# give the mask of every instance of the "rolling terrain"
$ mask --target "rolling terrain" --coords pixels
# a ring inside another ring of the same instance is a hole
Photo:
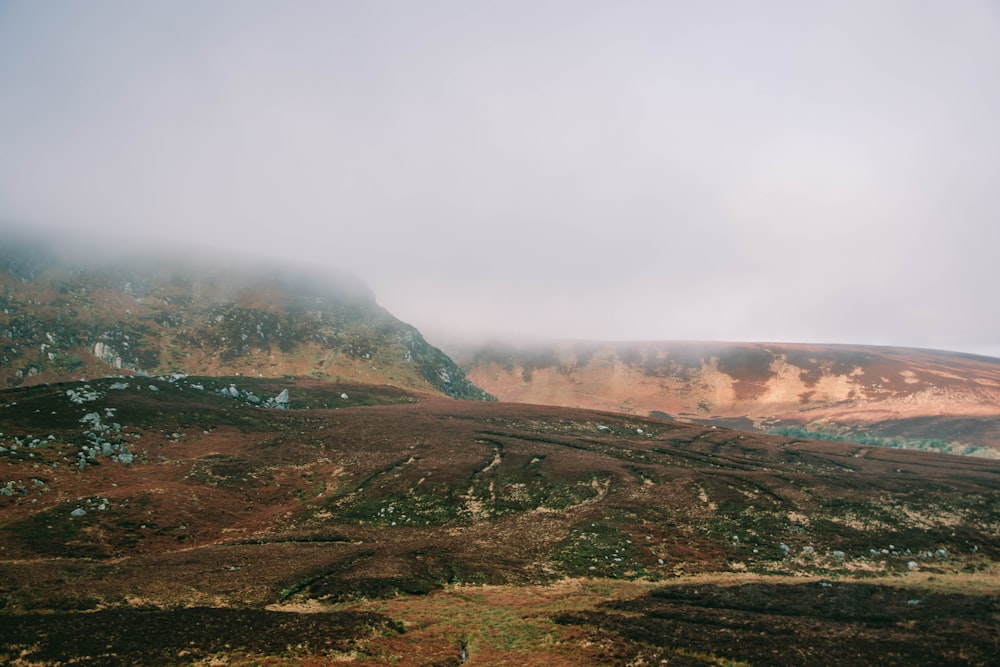
[[[459,665],[804,665],[988,665],[1000,654],[1000,461],[993,460],[1000,379],[997,360],[922,351],[877,348],[702,344],[584,345],[479,348],[462,357],[471,377],[413,328],[384,311],[367,288],[348,276],[241,261],[73,256],[7,240],[0,259],[0,665]],[[794,437],[763,434],[778,428]]]
[[[996,626],[1000,612],[1000,461],[751,434],[710,426],[574,408],[453,400],[432,392],[305,379],[190,377],[177,374],[31,385],[0,392],[0,660],[10,664],[337,664],[459,664],[463,649],[470,664],[779,664],[829,660],[849,664],[988,664],[998,653]]]
[[[749,343],[657,342],[641,343],[563,343],[527,345],[496,344],[479,346],[456,346],[451,352],[473,381],[502,400],[597,409],[730,426],[747,430],[829,438],[992,457],[1000,456],[1000,359],[939,351],[868,346]]]

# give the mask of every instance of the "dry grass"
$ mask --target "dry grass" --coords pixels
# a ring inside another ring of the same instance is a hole
[[[359,664],[429,665],[458,664],[463,645],[470,664],[525,666],[542,665],[625,664],[608,658],[607,647],[594,640],[594,632],[584,626],[558,623],[553,620],[561,615],[606,608],[611,603],[636,600],[659,588],[674,586],[738,586],[748,584],[793,585],[825,581],[822,577],[765,575],[750,573],[704,573],[661,582],[596,579],[565,579],[549,585],[521,586],[516,585],[482,586],[455,585],[421,596],[401,595],[391,599],[358,601],[331,606],[315,603],[275,606],[270,608],[307,613],[325,610],[373,612],[387,616],[403,626],[404,633],[381,636],[367,643],[349,658]],[[929,574],[916,572],[903,576],[878,576],[854,581],[943,594],[975,592],[980,595],[1000,595],[1000,566],[994,564],[975,574]],[[747,663],[679,645],[668,650],[694,664],[719,665],[742,665]],[[623,616],[642,617],[628,612],[618,612]]]
[[[590,610],[602,603],[635,598],[655,588],[651,582],[584,579],[566,579],[547,586],[451,586],[424,596],[403,595],[387,600],[375,600],[337,605],[338,610],[367,611],[380,613],[402,622],[405,632],[397,636],[387,637],[372,642],[367,657],[358,657],[358,662],[389,663],[405,666],[446,662],[459,658],[463,644],[470,660],[480,664],[521,666],[540,665],[550,666],[595,664],[597,656],[578,628],[559,625],[550,619],[560,613]]]

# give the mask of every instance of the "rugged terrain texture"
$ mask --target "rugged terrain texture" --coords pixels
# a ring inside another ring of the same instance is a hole
[[[278,664],[459,664],[463,647],[471,664],[736,664],[989,664],[997,654],[1000,461],[751,434],[708,426],[568,408],[451,400],[434,394],[315,380],[186,377],[174,375],[27,386],[0,392],[0,660],[13,664]],[[259,407],[287,391],[279,409]]]
[[[445,355],[377,305],[369,290],[351,278],[257,265],[86,257],[85,263],[7,239],[0,251],[0,664],[28,665],[458,665],[720,665],[989,665],[1000,655],[1000,461],[872,446],[902,432],[907,446],[984,454],[997,434],[998,360],[902,350],[739,345],[587,345],[482,349],[466,357],[472,374],[505,398],[553,405],[456,400],[490,398]],[[725,425],[863,440],[856,445],[734,431]]]
[[[416,329],[398,320],[378,305],[366,286],[348,276],[244,262],[111,258],[72,259],[31,242],[7,240],[0,249],[0,386],[6,387],[116,374],[181,372],[207,375],[294,376],[379,383],[436,391],[458,398],[481,399],[491,398],[468,381],[462,371],[443,352],[428,344]]]
[[[669,417],[765,431],[780,428],[791,434],[806,434],[804,427],[815,437],[867,438],[871,443],[992,456],[1000,455],[1000,359],[937,351],[866,346],[675,342],[627,343],[562,343],[531,345],[497,344],[451,351],[473,381],[502,400],[618,411],[638,415]]]

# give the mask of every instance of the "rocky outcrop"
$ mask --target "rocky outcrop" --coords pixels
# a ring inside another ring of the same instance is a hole
[[[247,262],[200,262],[189,260],[118,260],[101,263],[64,259],[37,245],[11,243],[0,249],[0,387],[140,371],[156,374],[175,372],[204,375],[302,376],[392,385],[438,392],[457,398],[486,400],[493,398],[469,381],[462,370],[444,353],[427,343],[417,329],[398,320],[378,305],[372,292],[356,278],[338,273]]]

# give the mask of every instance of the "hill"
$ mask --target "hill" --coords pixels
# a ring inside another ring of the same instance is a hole
[[[731,664],[988,664],[997,653],[995,626],[1000,616],[1000,461],[805,439],[803,435],[860,438],[859,428],[952,429],[963,419],[970,437],[987,442],[997,390],[996,360],[900,350],[790,346],[584,346],[480,350],[468,357],[470,372],[508,396],[552,405],[455,399],[491,399],[452,360],[378,305],[358,280],[328,271],[198,257],[180,260],[78,245],[62,251],[6,237],[0,256],[0,661],[11,665],[368,664],[428,665]],[[792,438],[726,429],[789,427],[801,429]],[[945,442],[945,451],[973,451],[969,440]]]
[[[758,431],[987,456],[1000,456],[1000,359],[940,351],[853,345],[801,345],[778,343],[725,343],[685,342],[607,343],[556,342],[529,345],[495,344],[449,349],[471,380],[502,400],[618,411],[636,415],[673,418]]]
[[[400,321],[378,305],[371,291],[355,278],[325,270],[289,267],[244,259],[199,257],[169,259],[135,250],[119,255],[84,245],[67,248],[16,237],[6,239],[0,251],[0,386],[8,387],[138,372],[274,377],[291,376],[385,384],[439,392],[456,398],[488,399],[442,351],[428,344],[416,329]]]
[[[995,653],[1000,586],[995,565],[1000,549],[1000,461],[751,434],[710,426],[570,408],[453,400],[428,392],[302,379],[187,377],[179,375],[28,385],[0,392],[0,654],[10,664],[150,665],[203,663],[330,664],[345,660],[371,664],[459,664],[461,652],[483,664],[718,664],[869,663],[877,655],[887,664],[986,664]]]

